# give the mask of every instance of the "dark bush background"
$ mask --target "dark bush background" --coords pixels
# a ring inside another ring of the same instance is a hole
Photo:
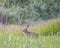
[[[2,19],[5,15],[7,17],[4,19],[7,19],[6,23],[7,21],[7,24],[20,24],[18,25],[23,24],[24,24],[32,22],[38,22],[36,21],[46,20],[54,18],[56,18],[60,17],[60,0],[0,0],[0,23]]]

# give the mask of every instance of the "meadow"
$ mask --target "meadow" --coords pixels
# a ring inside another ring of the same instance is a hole
[[[58,36],[41,36],[38,38],[29,38],[18,36],[15,34],[3,34],[5,35],[1,34],[0,37],[0,48],[60,48],[60,37]]]
[[[36,38],[32,37],[34,38],[30,37],[25,37],[22,31],[24,26],[8,25],[5,26],[1,25],[0,26],[0,48],[60,48],[60,34],[58,34],[60,31],[60,21],[59,23],[60,19],[60,18],[58,19],[54,19],[43,22],[37,26],[38,25],[34,25],[34,27],[30,26],[29,29],[29,31],[35,32],[39,34],[39,37]]]

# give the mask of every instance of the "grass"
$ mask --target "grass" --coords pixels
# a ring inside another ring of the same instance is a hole
[[[28,29],[30,32],[35,32],[39,34],[40,35],[50,35],[54,34],[54,35],[60,32],[60,18],[56,19],[49,20],[44,22],[43,20],[41,24],[40,22],[38,26],[38,24],[30,26]],[[23,29],[25,26],[13,25],[8,25],[4,27],[5,26],[0,25],[0,31],[3,32],[19,32],[21,36],[22,35],[24,34],[22,33]],[[3,29],[2,30],[2,28],[3,28]]]
[[[37,25],[31,29],[30,27],[30,31],[36,32],[40,35],[54,35],[52,34],[57,35],[60,31],[60,18],[56,19],[49,20],[45,22],[43,22],[39,25]]]
[[[58,36],[41,36],[37,38],[27,38],[23,36],[22,37],[14,33],[0,33],[0,48],[60,48],[60,37]]]
[[[60,32],[60,18],[58,19],[54,19],[46,21],[48,22],[43,22],[43,23],[37,26],[37,25],[33,27],[31,27],[33,26],[29,27],[29,31],[38,33],[40,36],[37,38],[25,37],[23,33],[22,34],[23,27],[22,26],[8,25],[4,27],[5,26],[0,25],[0,48],[60,48],[60,36],[52,35],[51,34],[51,33],[56,34],[59,32]],[[47,35],[49,36],[46,36]],[[50,37],[50,35],[51,35],[51,36]]]

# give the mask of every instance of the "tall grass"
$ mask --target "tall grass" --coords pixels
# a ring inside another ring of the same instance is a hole
[[[40,35],[56,35],[54,34],[58,35],[56,34],[60,33],[60,18],[56,19],[54,19],[46,21],[41,21],[43,22],[38,24],[40,25],[36,24],[34,27],[34,25],[29,27],[28,30],[29,31],[38,33]],[[6,26],[0,25],[0,31],[3,32],[15,32],[18,34],[23,35],[23,32],[24,26],[14,25],[8,25]],[[18,32],[19,33],[17,33],[17,32]]]
[[[43,36],[46,35],[51,35],[53,32],[53,34],[57,34],[57,32],[60,32],[60,21],[59,23],[60,19],[54,19],[52,20],[51,20],[44,22],[43,23],[32,27],[32,25],[29,29],[29,31],[35,32],[39,34],[40,36],[37,38],[30,38],[32,37],[29,38],[24,36],[23,31],[22,33],[23,27],[22,26],[10,25],[5,26],[5,29],[4,26],[0,25],[0,48],[60,48],[60,36],[54,36],[56,35],[52,36]],[[42,35],[42,36],[41,37],[41,35]]]
[[[30,28],[30,31],[32,31],[36,32],[41,35],[57,35],[60,31],[60,18],[56,19],[54,19],[43,22],[39,25],[35,25],[37,26],[35,27]]]
[[[37,38],[30,38],[18,36],[18,35],[13,33],[9,34],[5,33],[0,33],[0,48],[60,48],[60,37],[58,36],[41,36]]]

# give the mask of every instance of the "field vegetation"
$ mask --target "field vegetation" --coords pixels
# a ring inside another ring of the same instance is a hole
[[[0,48],[60,48],[60,0],[0,0]],[[25,29],[28,23],[29,25],[28,31],[36,33],[40,36],[38,37],[32,37],[31,35],[29,36],[24,35],[23,31],[24,27]]]
[[[28,37],[26,36],[26,37],[24,36],[23,31],[22,31],[24,27],[24,26],[18,26],[18,25],[7,25],[5,26],[5,29],[3,25],[0,25],[0,48],[60,48],[60,34],[58,34],[60,32],[60,22],[59,21],[60,21],[59,17],[58,19],[52,19],[52,20],[49,20],[45,22],[40,23],[38,26],[36,23],[35,25],[30,25],[30,27],[29,27],[29,31],[35,32],[39,34],[39,37],[38,38],[34,38],[34,37],[33,38],[32,37]],[[1,28],[1,27],[3,27]],[[2,29],[3,28],[3,29]]]

